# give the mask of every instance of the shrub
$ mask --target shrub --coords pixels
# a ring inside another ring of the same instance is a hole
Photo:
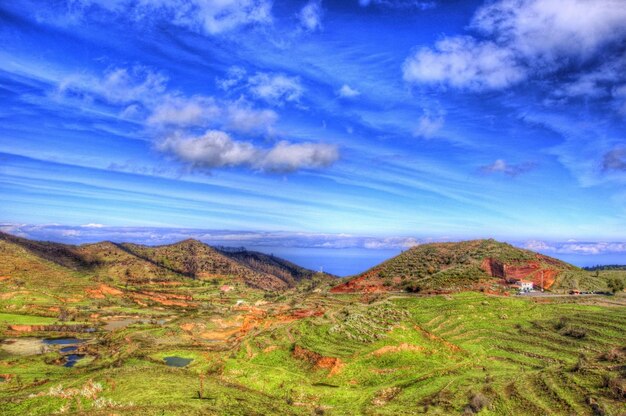
[[[618,292],[620,292],[624,290],[624,282],[622,279],[615,277],[611,277],[613,278],[608,279],[607,284],[608,286],[614,294]]]
[[[614,377],[616,378],[608,379],[607,386],[614,397],[619,400],[626,399],[626,379],[619,377]]]
[[[489,398],[483,394],[479,392],[474,394],[470,397],[470,401],[468,405],[472,412],[477,413],[481,411],[485,407],[489,406],[490,402]]]
[[[567,326],[569,327],[566,327],[561,331],[562,335],[577,339],[582,339],[586,337],[587,333],[588,332],[584,329],[571,326]]]

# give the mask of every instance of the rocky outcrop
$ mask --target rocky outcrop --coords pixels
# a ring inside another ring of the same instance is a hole
[[[41,331],[46,332],[52,331],[53,332],[64,332],[83,333],[94,332],[95,330],[94,328],[87,325],[17,325],[9,325],[8,328],[9,330],[17,332],[37,332]]]
[[[505,264],[495,259],[491,258],[485,258],[481,264],[481,268],[488,274],[493,277],[502,278],[504,279],[506,277]]]
[[[337,374],[343,366],[342,361],[338,358],[324,356],[318,353],[296,345],[293,351],[293,357],[300,360],[307,362],[316,368],[321,369],[330,369],[329,377],[330,376]]]

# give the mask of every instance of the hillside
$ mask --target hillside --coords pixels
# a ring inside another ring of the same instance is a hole
[[[284,259],[271,255],[259,252],[242,249],[234,249],[220,248],[220,253],[242,264],[246,265],[254,270],[261,271],[276,276],[285,282],[290,286],[296,286],[300,281],[313,279],[316,275],[321,273],[300,266]],[[335,278],[337,277],[326,273],[322,274],[328,278]]]
[[[227,279],[231,281],[244,283],[252,287],[269,290],[278,290],[290,288],[290,284],[277,276],[252,268],[247,265],[240,263],[226,256],[217,250],[197,240],[188,239],[174,244],[153,247],[127,243],[120,244],[124,249],[136,256],[151,262],[165,269],[176,272],[194,279],[208,280],[213,279]]]
[[[558,277],[565,271],[574,271],[579,269],[562,261],[534,252],[517,248],[505,243],[501,243],[491,239],[469,241],[454,243],[437,243],[420,245],[412,248],[391,259],[364,272],[335,287],[332,291],[336,293],[347,292],[378,292],[406,290],[415,292],[422,291],[447,291],[496,288],[514,280],[528,280],[539,286],[543,278],[544,287],[548,289],[558,282]]]
[[[206,280],[216,280],[222,283],[241,283],[253,288],[268,290],[282,290],[294,287],[302,280],[311,279],[315,273],[282,259],[252,252],[248,255],[229,256],[199,241],[187,240],[173,244],[154,247],[128,243],[103,242],[76,246],[58,243],[35,241],[0,232],[0,241],[5,255],[0,266],[0,275],[21,276],[27,277],[31,280],[54,275],[57,282],[70,281],[78,275],[120,284],[166,283],[173,280],[178,281],[189,279]],[[83,279],[87,285],[89,279]]]

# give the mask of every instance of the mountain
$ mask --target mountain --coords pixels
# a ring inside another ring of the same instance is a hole
[[[435,243],[416,246],[332,288],[333,293],[350,292],[380,292],[406,290],[411,291],[425,291],[429,292],[476,289],[487,289],[520,280],[532,281],[538,287],[543,280],[544,288],[548,289],[557,282],[560,275],[567,271],[580,271],[576,267],[556,259],[534,252],[517,248],[507,244],[490,239],[469,241],[454,243]]]
[[[324,274],[326,277],[335,278],[337,277],[326,273],[317,272],[300,266],[284,259],[271,255],[255,251],[251,251],[242,249],[217,248],[224,255],[255,270],[264,272],[278,277],[289,285],[294,286],[304,280],[308,280],[312,279],[317,275]]]
[[[207,280],[218,278],[226,278],[230,281],[244,283],[251,287],[268,290],[277,290],[286,289],[293,286],[279,277],[261,270],[255,269],[230,258],[219,251],[197,240],[189,239],[173,244],[153,247],[127,243],[120,244],[124,249],[136,256],[151,262],[161,267],[192,278]]]
[[[35,241],[0,232],[0,248],[3,258],[0,262],[0,276],[8,275],[12,276],[19,275],[32,280],[36,276],[55,276],[55,280],[59,282],[79,276],[89,276],[108,279],[121,283],[130,282],[134,284],[185,279],[195,279],[206,280],[217,279],[226,283],[242,283],[251,287],[266,290],[282,290],[294,287],[300,280],[313,278],[315,272],[300,267],[285,260],[255,252],[246,252],[231,256],[197,240],[186,240],[173,244],[158,246],[150,246],[128,243],[103,242],[92,244],[72,245],[50,242]]]

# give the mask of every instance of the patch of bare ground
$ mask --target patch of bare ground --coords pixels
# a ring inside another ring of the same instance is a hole
[[[371,354],[377,357],[379,357],[383,355],[388,354],[407,351],[420,352],[425,351],[425,348],[421,346],[406,343],[402,343],[398,345],[390,345],[382,347],[372,352]]]

